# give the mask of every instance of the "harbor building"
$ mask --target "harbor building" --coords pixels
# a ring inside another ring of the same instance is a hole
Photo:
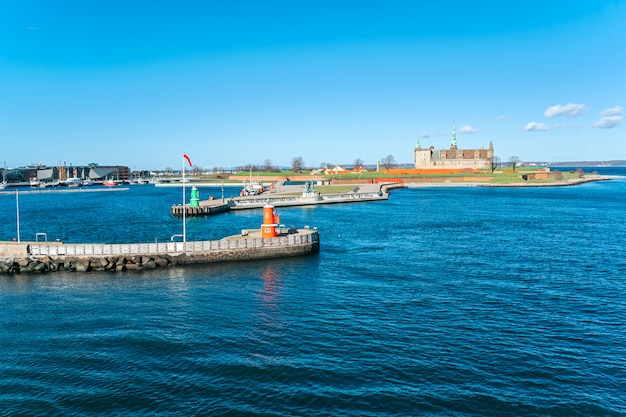
[[[489,142],[489,148],[485,150],[482,146],[480,149],[459,149],[457,145],[456,131],[453,126],[451,144],[450,149],[435,149],[433,145],[428,148],[422,148],[418,138],[414,151],[415,169],[451,169],[455,170],[470,169],[485,169],[490,168],[494,157],[493,143]]]
[[[44,186],[53,185],[57,185],[61,182],[74,178],[83,180],[87,179],[96,182],[108,180],[113,180],[123,182],[128,181],[130,177],[130,172],[128,166],[102,166],[95,164],[91,164],[87,166],[68,166],[64,165],[56,166],[49,166],[37,164],[24,167],[9,169],[6,168],[2,170],[2,177],[6,179],[8,185],[12,186],[23,185]]]

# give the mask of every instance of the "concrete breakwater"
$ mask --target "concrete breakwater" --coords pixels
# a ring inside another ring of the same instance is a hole
[[[181,217],[184,211],[186,216],[205,216],[225,212],[231,210],[240,210],[261,208],[268,204],[277,207],[294,207],[327,204],[367,202],[386,200],[389,198],[389,190],[405,186],[399,183],[383,183],[381,184],[364,184],[356,185],[352,191],[344,193],[321,194],[315,193],[301,193],[302,186],[282,186],[263,193],[259,195],[234,197],[223,200],[216,199],[200,201],[197,207],[192,207],[189,203],[184,206],[180,204],[171,207],[171,214],[177,217]]]
[[[244,230],[241,235],[230,236],[219,240],[183,242],[123,244],[67,244],[60,242],[0,242],[0,274],[10,274],[30,272],[41,273],[56,271],[105,271],[148,270],[168,266],[265,259],[298,256],[319,252],[319,234],[316,229],[301,229],[281,230],[276,238],[262,238],[260,230]]]
[[[258,208],[262,207],[268,203],[276,207],[303,206],[310,205],[359,202],[387,200],[389,194],[381,192],[351,192],[353,193],[330,194],[307,196],[282,196],[278,195],[274,196],[269,195],[267,196],[262,195],[254,197],[236,197],[231,200],[230,209],[235,210],[241,209]]]
[[[224,212],[230,210],[240,210],[261,208],[268,204],[278,207],[292,207],[312,205],[339,203],[346,203],[384,200],[388,199],[388,194],[376,192],[370,193],[330,194],[309,197],[262,194],[258,196],[234,197],[223,202],[220,200],[209,200],[199,202],[198,207],[192,207],[188,204],[183,207],[181,204],[170,207],[173,216],[180,217],[183,215],[183,210],[185,210],[185,215],[190,217],[211,215]]]

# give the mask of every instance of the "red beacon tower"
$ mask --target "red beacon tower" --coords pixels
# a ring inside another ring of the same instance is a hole
[[[263,211],[263,223],[261,226],[261,238],[272,238],[277,237],[277,224],[280,223],[280,216],[274,213],[274,207],[268,204],[264,206]]]

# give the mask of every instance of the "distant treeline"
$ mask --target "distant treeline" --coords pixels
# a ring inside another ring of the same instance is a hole
[[[554,166],[563,166],[567,167],[576,166],[626,166],[626,160],[612,160],[610,161],[577,161],[559,162],[545,163],[545,165]]]

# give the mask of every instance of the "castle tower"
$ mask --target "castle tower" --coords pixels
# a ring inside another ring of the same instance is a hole
[[[456,150],[457,148],[457,140],[456,135],[455,122],[453,122],[452,136],[451,143],[451,149]]]

